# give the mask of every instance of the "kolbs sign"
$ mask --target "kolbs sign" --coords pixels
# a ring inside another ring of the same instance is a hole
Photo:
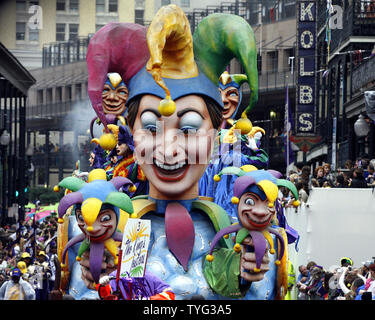
[[[316,87],[315,76],[315,70],[316,62],[315,58],[316,40],[316,1],[300,1],[298,4],[297,27],[297,79],[296,102],[296,135],[311,135],[315,133],[315,91]]]

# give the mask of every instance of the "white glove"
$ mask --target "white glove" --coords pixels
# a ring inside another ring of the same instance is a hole
[[[99,283],[104,286],[108,285],[110,281],[110,277],[107,275],[105,276],[104,276],[99,279]]]

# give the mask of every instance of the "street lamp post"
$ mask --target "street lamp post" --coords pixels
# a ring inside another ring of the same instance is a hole
[[[5,178],[7,173],[6,168],[7,146],[9,145],[10,141],[10,134],[6,131],[8,130],[3,130],[3,131],[0,137],[1,156],[2,170],[2,206],[0,224],[2,225],[5,223],[4,218],[6,214],[7,210],[7,205],[6,198],[7,200],[6,180]]]
[[[354,129],[355,133],[358,138],[359,150],[359,156],[361,157],[365,152],[365,138],[368,134],[370,129],[368,124],[365,119],[365,116],[361,113],[358,118],[354,124]]]

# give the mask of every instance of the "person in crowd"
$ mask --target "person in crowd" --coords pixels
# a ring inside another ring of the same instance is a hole
[[[347,180],[346,179],[344,175],[345,174],[339,173],[341,174],[338,174],[336,178],[336,182],[335,187],[338,188],[347,188],[348,186]]]
[[[368,168],[367,166],[368,172],[368,177],[367,175],[366,181],[369,186],[374,185],[375,185],[374,167],[375,166],[371,163],[369,163]]]
[[[364,176],[363,169],[361,168],[355,168],[353,172],[353,177],[351,180],[350,184],[350,188],[368,188],[366,180]]]
[[[299,196],[300,201],[306,203],[308,199],[308,193],[306,189],[306,185],[301,182],[298,182],[296,185],[296,186]]]
[[[22,279],[22,273],[17,267],[11,271],[11,276],[10,280],[4,282],[0,289],[0,300],[35,300],[35,292],[31,285],[26,281]]]
[[[299,274],[297,278],[297,282],[296,287],[298,291],[297,300],[307,300],[308,298],[306,293],[304,289],[309,280],[310,276],[310,275],[309,271],[305,265],[300,265],[299,268]]]
[[[331,187],[334,187],[335,185],[335,177],[331,171],[331,165],[328,163],[326,163],[323,165],[324,177],[328,182]]]
[[[327,180],[324,176],[324,170],[322,166],[318,166],[314,171],[314,176],[317,181],[319,185],[319,187],[323,187],[324,182],[328,181]]]

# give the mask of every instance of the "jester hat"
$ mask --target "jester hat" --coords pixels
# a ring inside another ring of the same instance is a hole
[[[62,217],[70,206],[75,205],[81,205],[81,209],[83,217],[89,231],[93,229],[93,225],[103,205],[108,204],[113,206],[117,217],[117,224],[119,220],[119,208],[130,214],[133,213],[133,209],[131,201],[127,194],[118,191],[121,187],[128,186],[133,190],[135,186],[129,179],[122,177],[116,177],[107,182],[106,173],[103,169],[94,169],[89,174],[88,183],[74,177],[68,177],[62,180],[58,185],[60,187],[64,187],[72,191],[62,198],[58,206],[59,223],[63,222]]]
[[[241,63],[246,71],[251,89],[250,108],[256,103],[258,84],[255,37],[250,25],[241,17],[228,14],[212,14],[202,20],[199,24],[193,37],[190,30],[190,25],[184,12],[177,5],[169,5],[161,8],[152,21],[147,32],[147,41],[150,53],[150,58],[147,63],[130,81],[128,87],[130,92],[127,104],[138,95],[151,94],[166,99],[162,100],[173,105],[173,101],[181,97],[192,94],[205,96],[211,98],[223,109],[223,103],[218,89],[220,76],[228,65],[232,58],[237,58]],[[168,116],[173,114],[174,110],[170,113],[164,112],[159,108],[162,114]]]
[[[114,22],[106,25],[96,32],[90,40],[86,57],[88,70],[88,93],[92,106],[100,120],[103,124],[107,133],[109,132],[107,125],[107,119],[102,108],[102,93],[104,85],[108,79],[113,88],[119,84],[119,76],[124,83],[128,86],[129,81],[144,65],[149,58],[149,52],[147,47],[146,36],[147,28],[138,24],[130,23],[120,23]],[[117,73],[118,76],[111,73]]]

